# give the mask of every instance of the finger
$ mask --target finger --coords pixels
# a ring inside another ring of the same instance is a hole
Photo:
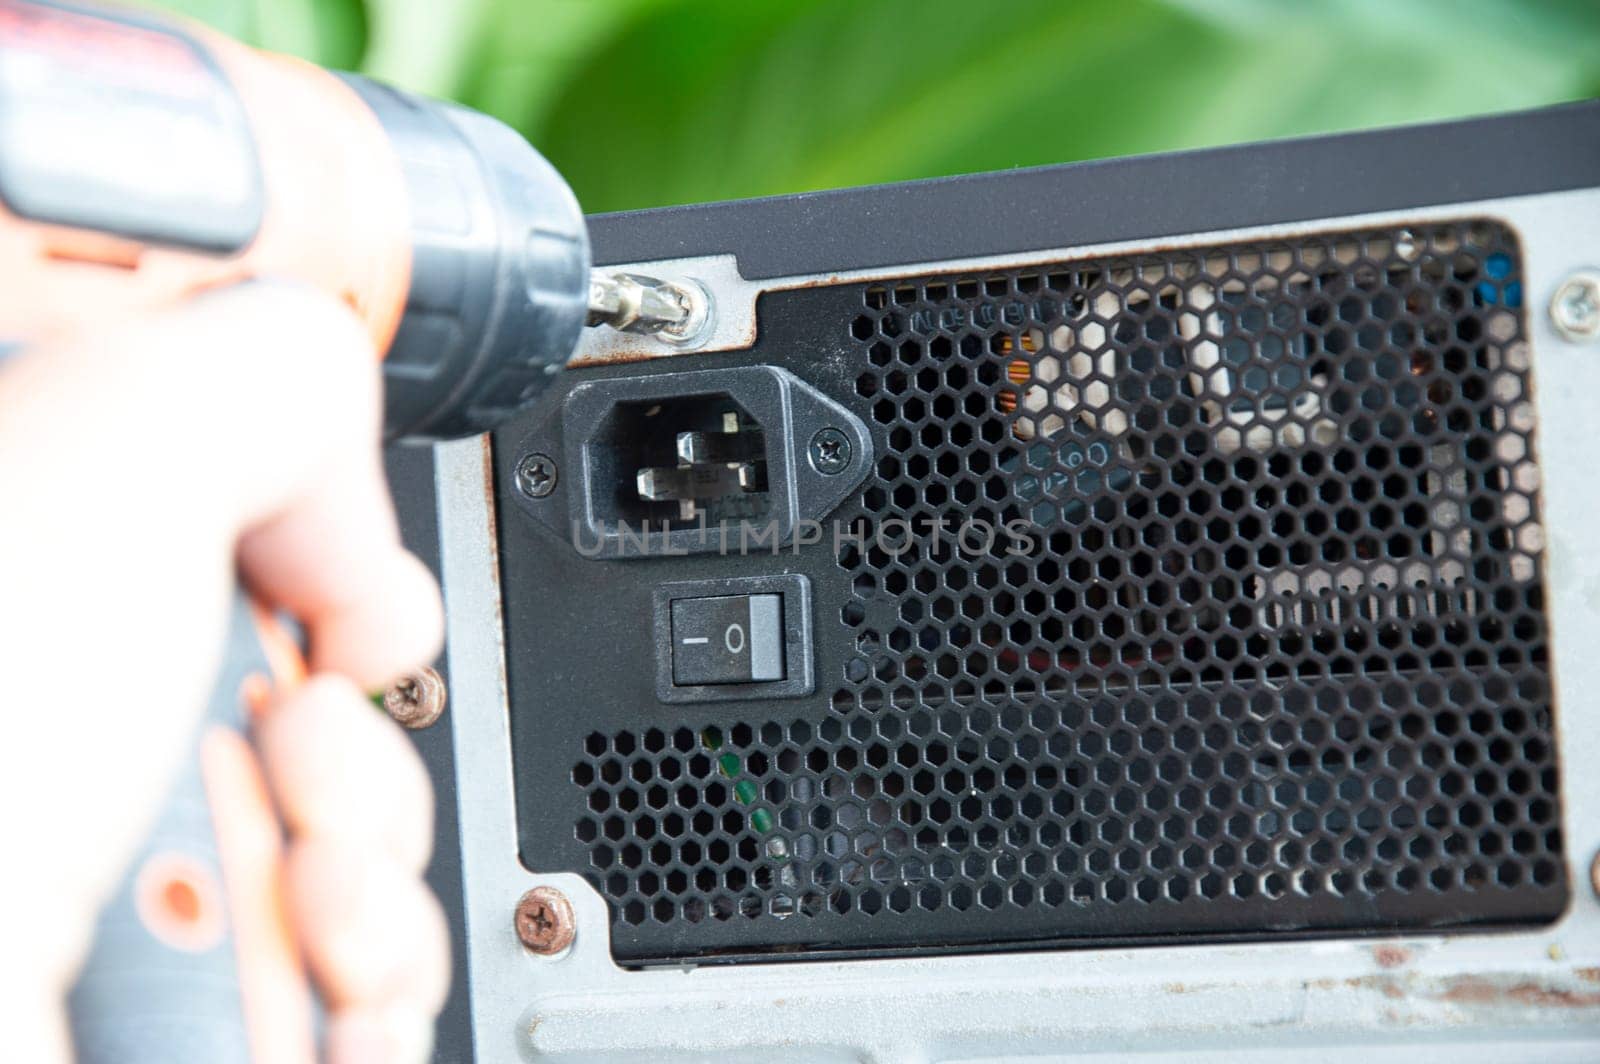
[[[434,1023],[431,1017],[400,1005],[400,1007],[350,1009],[336,1014],[328,1021],[324,1042],[327,1064],[423,1064],[429,1059],[434,1039]]]
[[[444,916],[435,898],[416,877],[379,850],[360,850],[345,841],[309,837],[292,842],[286,869],[289,901],[310,969],[333,1012],[378,1007],[406,1007],[431,1018],[441,1008],[449,982],[448,936]]]
[[[333,483],[280,518],[246,535],[240,545],[240,568],[254,594],[300,618],[307,627],[311,669],[346,674],[368,691],[381,690],[408,670],[435,657],[442,638],[442,610],[437,583],[423,564],[395,541],[378,541],[351,526],[346,517],[357,492],[338,494],[338,483]],[[373,470],[368,479],[381,486],[381,474]],[[380,506],[390,506],[385,494]]]
[[[382,423],[379,378],[358,323],[342,314],[346,334],[336,340],[340,349],[321,371],[325,385],[343,400],[321,412],[334,443],[323,452],[318,468],[266,511],[261,520],[245,530],[237,552],[241,571],[252,590],[269,603],[289,611],[306,625],[313,669],[344,672],[367,689],[379,689],[410,668],[435,656],[442,636],[442,613],[436,583],[419,561],[403,549],[381,464],[379,445]],[[277,433],[267,433],[267,442],[291,426],[287,418]],[[295,410],[293,419],[296,424],[305,416]]]
[[[258,748],[279,807],[292,833],[323,839],[349,840],[357,848],[381,848],[392,861],[411,874],[421,874],[431,851],[433,804],[430,781],[413,745],[346,677],[320,674],[284,699],[257,727]]]
[[[380,431],[375,376],[358,367],[360,400],[341,415],[351,422],[339,430],[352,437],[280,512],[246,533],[239,546],[240,569],[255,594],[301,618],[307,627],[313,669],[344,672],[368,689],[379,689],[408,669],[434,656],[440,639],[442,615],[436,583],[420,562],[402,548],[377,445]]]

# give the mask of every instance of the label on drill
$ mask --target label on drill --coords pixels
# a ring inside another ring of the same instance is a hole
[[[15,214],[37,221],[214,252],[243,249],[260,226],[263,199],[255,149],[241,103],[210,55],[182,33],[144,21],[135,13],[93,13],[58,4],[0,0],[0,200]]]

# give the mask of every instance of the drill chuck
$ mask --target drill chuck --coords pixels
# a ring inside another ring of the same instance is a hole
[[[557,171],[518,134],[492,118],[449,104],[420,98],[355,75],[342,75],[380,121],[398,159],[410,207],[411,273],[409,291],[395,338],[383,363],[387,434],[415,439],[446,439],[484,432],[534,399],[575,348],[588,311],[590,252],[585,222],[575,197]]]

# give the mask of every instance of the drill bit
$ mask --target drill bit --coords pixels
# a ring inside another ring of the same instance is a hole
[[[675,283],[630,273],[604,273],[595,271],[590,278],[587,326],[607,325],[620,331],[651,335],[669,343],[687,344],[701,337],[709,322],[709,299],[703,288],[693,282]]]

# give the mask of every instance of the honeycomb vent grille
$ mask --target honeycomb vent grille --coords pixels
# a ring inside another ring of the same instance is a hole
[[[856,310],[837,324],[853,360],[851,401],[877,434],[877,470],[841,517],[853,535],[836,552],[837,605],[818,619],[819,637],[848,643],[842,669],[825,677],[814,717],[590,734],[570,770],[588,805],[574,830],[620,926],[741,923],[740,949],[1002,945],[1290,930],[1372,930],[1551,919],[1565,898],[1543,601],[1542,538],[1518,247],[1501,225],[1469,222],[1187,250],[856,287]]]

